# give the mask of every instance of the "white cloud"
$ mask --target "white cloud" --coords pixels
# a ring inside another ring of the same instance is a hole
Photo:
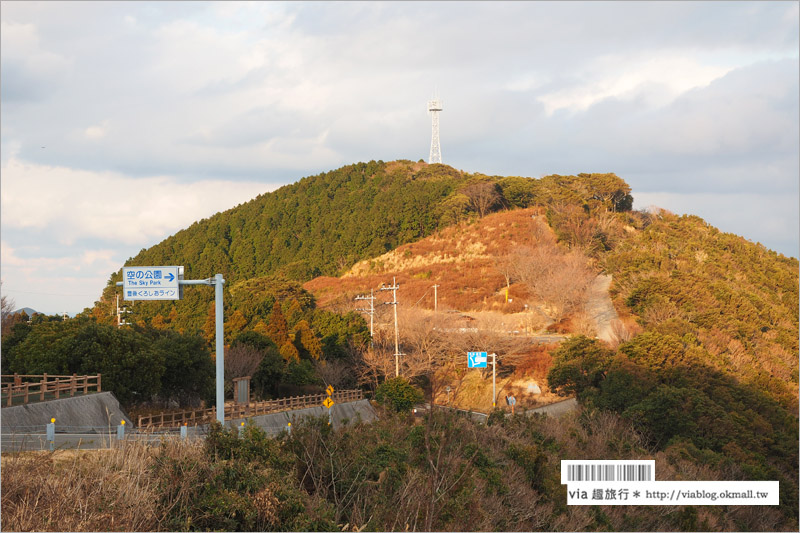
[[[750,236],[776,235],[783,250],[797,250],[797,185],[797,112],[798,4],[775,2],[578,2],[368,3],[6,2],[0,28],[2,59],[2,158],[3,278],[14,269],[31,268],[30,284],[45,276],[95,276],[94,296],[125,258],[198,220],[286,182],[360,160],[428,157],[430,125],[424,105],[436,85],[445,104],[441,125],[444,162],[465,170],[508,175],[614,171],[630,182],[638,202],[646,190],[679,195],[660,199],[694,211],[722,229]],[[758,207],[747,210],[745,197],[765,190],[784,196],[772,202],[757,195]],[[743,195],[717,197],[720,191]]]
[[[99,139],[105,137],[108,121],[104,121],[104,123],[100,125],[94,125],[89,127],[84,131],[84,135],[89,139]]]
[[[2,219],[4,231],[27,228],[45,231],[63,244],[71,244],[80,239],[102,239],[111,242],[140,246],[153,244],[195,221],[248,200],[271,189],[262,183],[252,182],[229,182],[217,180],[204,180],[189,184],[182,184],[168,176],[133,179],[113,172],[95,172],[32,164],[12,157],[2,165]]]
[[[643,96],[651,106],[664,106],[688,90],[705,86],[732,70],[733,66],[711,65],[703,64],[696,59],[685,55],[664,54],[659,57],[649,53],[632,56],[615,55],[600,57],[595,60],[579,75],[577,80],[565,87],[539,96],[538,100],[545,106],[545,112],[549,115],[563,109],[572,112],[584,111],[593,105],[606,99],[613,98],[627,100]]]
[[[72,315],[90,306],[100,295],[110,273],[118,269],[125,257],[123,253],[106,250],[91,250],[75,256],[69,255],[50,257],[44,254],[48,251],[35,248],[21,252],[2,241],[0,247],[3,261],[2,266],[2,292],[14,300],[17,308],[29,307],[46,314],[53,314],[66,312]]]

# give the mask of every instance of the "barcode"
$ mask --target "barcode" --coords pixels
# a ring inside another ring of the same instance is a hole
[[[561,461],[562,469],[561,476],[563,485],[569,482],[617,481],[654,481],[654,460],[601,461],[597,460],[586,460],[582,461],[570,460]]]

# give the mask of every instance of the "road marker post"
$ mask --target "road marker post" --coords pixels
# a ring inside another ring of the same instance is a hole
[[[332,408],[335,403],[331,397],[335,389],[332,385],[328,385],[326,389],[327,396],[325,400],[324,399],[323,404],[328,410],[329,419],[328,421],[328,425],[332,425]]]
[[[50,423],[46,425],[46,439],[49,443],[49,448],[51,452],[54,451],[55,429],[55,423],[56,419],[52,417]]]

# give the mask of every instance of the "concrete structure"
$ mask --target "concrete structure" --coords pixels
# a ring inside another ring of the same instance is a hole
[[[242,421],[252,423],[263,429],[269,436],[287,430],[288,422],[295,426],[303,417],[328,417],[328,409],[321,405],[316,407],[280,412],[243,419],[237,419],[225,422],[227,427],[239,427]],[[377,414],[368,400],[359,400],[354,402],[338,403],[332,407],[332,424],[335,429],[341,427],[345,422],[354,423],[358,421],[371,422],[378,418]]]
[[[46,424],[54,417],[57,432],[79,433],[109,431],[109,427],[115,429],[122,419],[130,429],[134,426],[112,392],[99,393],[2,408],[0,412],[0,430],[3,434],[12,433],[44,433]]]

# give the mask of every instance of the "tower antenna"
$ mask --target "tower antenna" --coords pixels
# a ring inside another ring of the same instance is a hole
[[[441,149],[439,135],[439,112],[442,111],[442,102],[438,98],[438,96],[434,96],[434,98],[428,102],[428,111],[431,115],[432,125],[432,132],[429,162],[430,164],[437,163],[442,163]]]

